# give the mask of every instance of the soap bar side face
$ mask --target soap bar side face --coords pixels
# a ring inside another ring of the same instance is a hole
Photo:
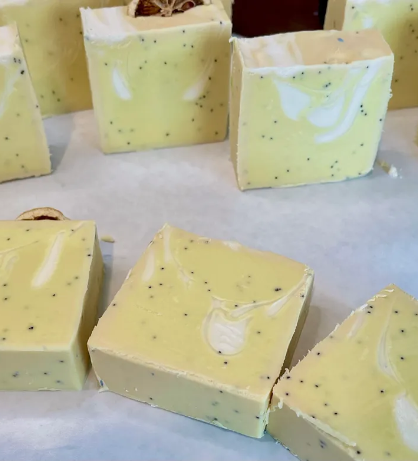
[[[101,298],[104,273],[103,257],[100,248],[99,240],[96,233],[94,246],[93,257],[88,284],[83,304],[83,308],[77,333],[74,337],[71,349],[71,355],[74,361],[74,366],[76,370],[76,375],[79,379],[77,388],[81,389],[83,386],[90,368],[90,358],[87,345],[88,340],[97,322],[98,316],[98,310]]]
[[[306,315],[313,281],[313,274],[306,266],[275,254],[248,249],[237,243],[211,240],[166,225],[156,236],[128,277],[91,336],[89,343],[94,368],[98,376],[110,390],[132,398],[213,423],[256,437],[262,437],[272,387],[281,373],[290,345],[293,352],[292,338],[298,337]],[[155,385],[140,377],[147,367],[160,371]],[[216,394],[222,394],[226,406],[208,411]],[[177,380],[178,399],[172,399],[171,379]],[[150,403],[146,397],[154,386],[159,386],[159,390]],[[194,394],[193,404],[180,404],[190,392]],[[121,373],[116,373],[106,366],[108,362]]]
[[[2,96],[2,101],[0,107],[0,182],[34,176],[38,176],[50,173],[51,169],[49,151],[37,100],[34,92],[23,52],[21,47],[17,30],[15,25],[0,27],[3,50],[9,44],[8,49],[0,57],[0,92]]]
[[[235,0],[221,0],[224,8],[226,12],[230,19],[231,17],[232,19],[232,9],[234,1]]]
[[[80,389],[84,383],[88,366],[86,344],[96,319],[98,298],[103,272],[103,266],[94,223],[73,221],[15,221],[17,222],[0,222],[0,389],[19,390],[58,389]]]
[[[416,76],[418,72],[418,0],[391,0],[382,2],[370,0],[363,1],[353,0],[346,0],[344,13],[341,8],[331,9],[326,26],[327,29],[336,24],[345,30],[377,29],[381,32],[391,48],[395,56],[395,66],[392,86],[393,96],[389,104],[389,109],[399,109],[407,107],[413,107],[418,105],[418,87],[416,83]]]
[[[240,117],[241,109],[242,88],[243,80],[243,66],[242,57],[237,46],[236,41],[233,41],[232,65],[231,74],[231,82],[230,111],[229,124],[230,128],[229,133],[230,150],[231,154],[231,160],[233,164],[235,174],[238,181],[238,150],[239,146],[243,141],[239,139],[240,133],[240,125],[246,126],[246,121]]]
[[[43,116],[49,116],[88,109],[92,107],[83,41],[82,30],[79,8],[84,7],[94,8],[124,4],[123,0],[72,0],[61,2],[54,0],[28,0],[23,2],[15,1],[7,1],[0,5],[0,24],[17,23],[30,73]]]
[[[417,352],[418,314],[418,302],[392,284],[355,312],[310,352],[304,360],[283,376],[274,389],[273,409],[268,428],[269,432],[300,457],[308,457],[314,461],[333,459],[329,451],[337,448],[342,451],[341,457],[370,461],[378,459],[417,460],[418,408],[418,356]],[[299,417],[287,418],[292,411]],[[304,437],[299,437],[302,430]]]
[[[222,20],[208,18],[207,23],[142,31],[128,35],[118,41],[87,37],[86,42],[90,79],[92,83],[95,114],[99,127],[102,149],[105,153],[109,153],[222,141],[226,136],[228,108],[231,24],[223,11]],[[127,21],[125,9],[110,9],[102,13],[117,18],[121,22]],[[126,22],[128,30],[135,26]],[[84,17],[90,12],[82,12]]]
[[[160,408],[183,415],[256,438],[262,437],[267,421],[267,410],[269,403],[269,398],[261,399],[251,399],[238,393],[232,393],[217,386],[207,381],[194,379],[187,374],[178,370],[172,370],[165,368],[156,368],[120,355],[115,352],[91,348],[90,352],[93,365],[101,387],[129,398]]]
[[[268,430],[271,435],[278,440],[291,452],[301,460],[324,461],[352,461],[353,459],[344,449],[342,444],[338,442],[335,438],[317,428],[298,415],[296,412],[284,405],[280,411],[273,411],[270,415],[268,426]],[[279,404],[278,397],[273,395],[271,404],[272,408],[276,408]]]
[[[374,163],[390,96],[390,86],[393,68],[393,55],[341,63],[345,55],[337,56],[333,54],[327,63],[307,66],[296,65],[273,68],[244,69],[242,79],[237,168],[238,183],[241,189],[290,186],[324,182],[333,182],[363,176],[370,172]],[[253,62],[253,57],[249,56],[246,61]],[[344,42],[350,37],[339,38]]]

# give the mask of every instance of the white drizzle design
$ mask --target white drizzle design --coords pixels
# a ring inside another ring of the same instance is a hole
[[[382,66],[382,60],[377,60],[368,62],[368,68],[365,74],[356,87],[354,94],[350,99],[350,105],[343,119],[336,128],[327,133],[321,134],[316,136],[316,143],[325,143],[333,141],[347,132],[352,125],[358,113],[358,108],[368,91],[373,80]]]
[[[245,344],[246,330],[250,319],[249,317],[236,321],[231,321],[227,319],[221,310],[215,309],[206,317],[204,325],[204,332],[207,340],[210,345],[215,351],[220,352],[224,355],[234,355],[240,352],[243,348]]]
[[[155,271],[155,257],[153,249],[149,249],[145,267],[142,275],[142,279],[143,281],[147,281],[151,279]]]
[[[267,306],[267,315],[273,317],[278,314],[284,305],[288,302],[290,298],[300,293],[312,276],[311,272],[307,270],[299,284],[292,290],[288,294],[277,300],[269,300],[256,303],[246,304],[234,309],[228,309],[227,305],[233,302],[212,296],[212,304],[210,312],[206,317],[203,324],[203,332],[209,345],[217,352],[221,351],[223,354],[232,355],[238,353],[244,347],[247,327],[252,318],[249,314],[253,311],[261,307]],[[229,320],[226,316],[227,315],[234,320]]]
[[[226,246],[235,251],[239,251],[242,247],[242,245],[240,243],[232,241],[223,241],[222,243]]]
[[[378,347],[378,365],[383,372],[387,375],[394,379],[398,382],[400,382],[395,371],[392,366],[389,356],[388,351],[388,343],[387,339],[391,316],[392,314],[391,309],[387,317],[385,326],[382,333]]]
[[[368,304],[365,304],[359,308],[356,313],[356,318],[354,323],[352,327],[347,336],[348,338],[352,338],[356,335],[363,325],[366,317],[366,312],[368,311],[364,310],[368,307]]]
[[[307,284],[308,280],[312,278],[312,274],[306,271],[304,276],[298,285],[291,291],[286,295],[269,306],[267,310],[267,316],[274,317],[283,307],[289,300],[291,298],[301,291],[303,287]]]
[[[32,281],[32,286],[36,288],[40,287],[49,281],[53,275],[57,267],[59,259],[60,258],[65,237],[65,231],[60,231],[56,236],[39,269],[34,277]]]
[[[112,72],[112,78],[113,86],[117,95],[122,99],[124,100],[128,100],[132,98],[132,95],[127,83],[126,82],[124,78],[119,71],[119,69],[115,67]]]
[[[285,83],[279,81],[275,81],[275,84],[280,96],[281,104],[283,110],[286,116],[292,120],[297,121],[301,115],[309,106],[311,102],[311,99],[309,95],[292,86]]]
[[[8,275],[12,271],[14,264],[18,261],[18,257],[16,253],[8,252],[10,253],[4,253],[2,256],[0,253],[0,280],[6,279]]]
[[[405,444],[413,451],[418,452],[418,407],[413,401],[404,394],[398,396],[394,405],[394,414],[398,429]]]
[[[207,61],[197,81],[191,86],[186,90],[183,96],[183,100],[190,101],[194,101],[198,99],[203,94],[205,87],[206,87],[213,69],[214,64],[214,60],[211,58],[207,60]]]

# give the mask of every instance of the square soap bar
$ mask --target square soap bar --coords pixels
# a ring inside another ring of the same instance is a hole
[[[16,26],[13,24],[8,26],[0,27],[0,92],[1,96],[0,109],[0,182],[16,179],[47,174],[51,172],[50,155],[37,100],[32,85]]]
[[[8,0],[0,2],[0,25],[9,24],[13,22],[17,23],[30,73],[43,116],[49,116],[76,111],[90,109],[92,106],[82,33],[82,28],[79,9],[83,7],[97,7],[123,5],[123,0],[68,0],[64,1],[54,0]]]
[[[226,137],[229,93],[231,22],[219,1],[199,6],[182,13],[167,17],[150,16],[133,18],[128,16],[126,7],[92,10],[82,10],[82,16],[95,114],[99,127],[102,151],[108,153],[222,141]]]
[[[268,431],[302,460],[319,461],[381,461],[385,460],[418,461],[418,302],[392,284],[356,311],[310,352],[305,359],[283,376],[274,389]]]
[[[390,93],[390,87],[393,68],[393,53],[378,31],[349,32],[316,31],[285,34],[251,39],[234,39],[231,121],[230,137],[232,158],[240,189],[302,185],[313,183],[340,181],[365,175],[372,170],[380,139]]]
[[[87,341],[96,322],[98,303],[103,273],[102,258],[96,234],[96,224],[90,221],[6,221],[0,222],[0,390],[60,390],[79,389],[83,387],[90,364],[87,348]]]
[[[389,104],[389,109],[397,109],[418,106],[418,86],[417,82],[418,68],[418,0],[387,0],[383,1],[371,0],[329,0],[325,25],[326,29],[358,30],[374,28],[380,31],[390,46],[395,56],[395,65],[392,85],[393,97]]]
[[[124,396],[254,437],[262,437],[267,421],[271,390],[284,366],[290,362],[307,314],[314,273],[304,265],[275,254],[248,249],[237,243],[211,240],[166,225],[155,237],[127,279],[95,329],[89,341],[89,348],[94,369],[102,386]]]

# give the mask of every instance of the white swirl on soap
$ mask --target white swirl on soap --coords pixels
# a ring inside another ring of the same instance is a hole
[[[368,62],[368,67],[365,74],[356,87],[354,94],[350,99],[349,107],[343,119],[335,129],[325,133],[316,136],[316,143],[326,143],[331,142],[346,133],[353,124],[358,114],[358,110],[368,91],[374,79],[382,66],[383,61],[380,59],[378,60]]]
[[[226,300],[212,296],[211,308],[203,323],[203,333],[208,343],[215,352],[230,355],[236,354],[242,350],[245,344],[246,332],[249,323],[253,317],[253,311],[263,307],[267,307],[266,313],[269,317],[273,317],[277,315],[285,304],[293,297],[307,294],[305,290],[313,276],[311,270],[306,270],[302,279],[296,287],[280,298],[276,300],[267,300],[254,303],[241,305],[232,309],[227,307],[236,304],[230,300]]]
[[[306,92],[292,84],[283,82],[279,80],[275,80],[275,85],[279,94],[282,109],[286,116],[292,120],[297,121],[304,117],[313,125],[319,128],[332,128],[331,130],[319,134],[315,136],[315,141],[321,144],[331,142],[343,135],[351,128],[358,114],[358,108],[361,104],[370,88],[373,81],[380,69],[383,63],[383,59],[377,59],[373,61],[368,61],[366,70],[360,81],[355,87],[353,94],[349,95],[347,91],[351,82],[354,80],[363,69],[358,67],[351,69],[341,87],[336,92],[332,93],[329,98],[318,107],[311,109],[312,103],[312,97]],[[348,96],[349,98],[348,108],[346,103]]]
[[[237,321],[231,321],[227,319],[222,311],[218,309],[214,309],[205,319],[204,329],[204,333],[207,341],[214,350],[225,355],[234,355],[239,353],[245,346],[246,332],[250,318],[247,317]]]
[[[55,272],[60,258],[65,237],[65,231],[60,231],[56,236],[51,245],[40,267],[32,280],[31,285],[36,288],[38,288],[42,286],[50,280]]]
[[[242,245],[240,243],[232,241],[223,241],[222,243],[226,246],[235,251],[239,251],[242,247]]]
[[[278,81],[275,81],[275,84],[280,96],[281,104],[283,111],[288,118],[295,121],[299,120],[301,113],[305,111],[309,106],[311,102],[311,97],[307,94],[289,84]]]
[[[312,275],[310,271],[305,271],[304,276],[298,285],[292,290],[287,294],[269,306],[267,310],[267,315],[271,317],[276,316],[286,303],[293,297],[298,294],[304,294],[303,289],[312,278]]]
[[[0,253],[0,281],[7,279],[13,268],[13,267],[18,260],[19,259],[17,254],[12,252],[8,252],[3,254]]]
[[[149,281],[152,277],[155,271],[155,257],[154,252],[150,247],[148,250],[148,254],[146,257],[146,262],[144,270],[142,276],[142,280],[145,281]]]
[[[389,313],[384,327],[381,336],[379,343],[377,352],[378,360],[378,365],[382,372],[389,376],[398,382],[401,382],[394,369],[390,360],[388,346],[388,334],[392,312],[390,309]]]
[[[117,67],[114,67],[113,71],[112,72],[112,80],[113,86],[117,95],[122,99],[124,100],[128,100],[132,98],[132,95],[127,83],[125,79],[122,75]]]
[[[356,316],[356,317],[352,327],[348,333],[347,337],[350,339],[356,335],[363,325],[366,318],[366,315],[367,311],[365,310],[368,306],[368,304],[365,304],[352,314]]]
[[[410,398],[404,394],[402,394],[395,399],[394,410],[394,414],[398,430],[405,444],[413,451],[418,452],[418,408],[415,402]]]
[[[185,92],[183,96],[183,100],[190,101],[196,101],[203,93],[208,83],[213,70],[214,60],[211,56],[206,62],[204,67],[199,76],[196,82],[188,88]]]

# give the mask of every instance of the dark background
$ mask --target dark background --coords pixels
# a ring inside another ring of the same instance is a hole
[[[327,0],[235,0],[233,11],[234,32],[244,36],[251,37],[276,33],[306,30],[315,30],[322,29],[326,10]]]

